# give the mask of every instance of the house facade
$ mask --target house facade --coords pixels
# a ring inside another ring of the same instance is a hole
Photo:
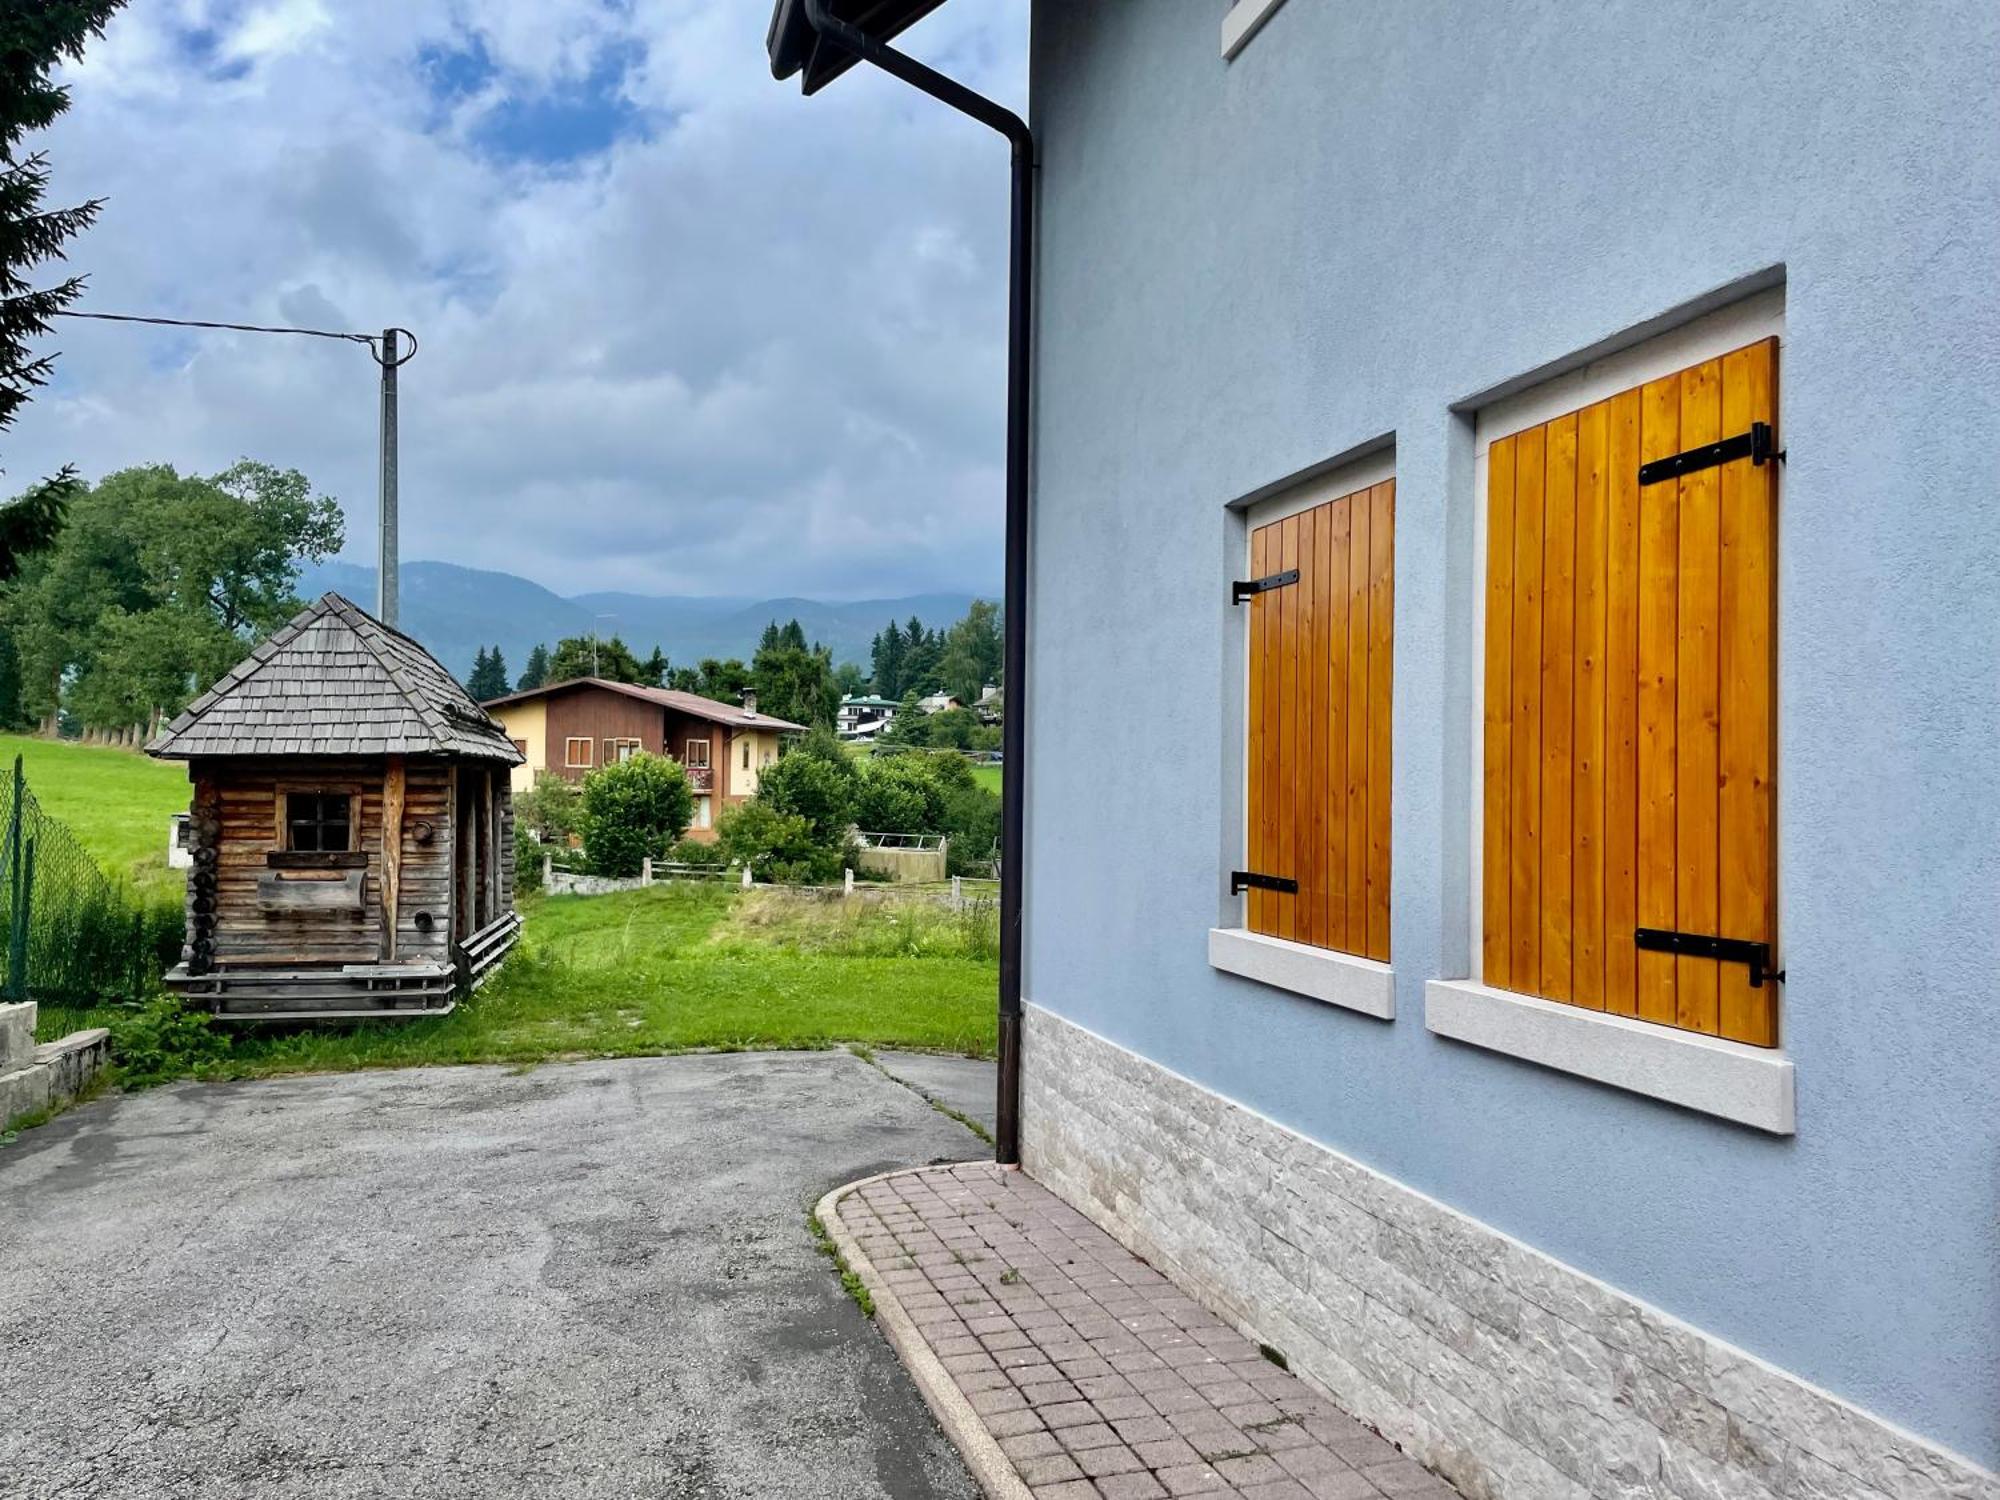
[[[1039,156],[1022,1119],[1024,1165],[1467,1494],[1529,1500],[2000,1496],[2000,787],[2000,506],[2000,291],[1992,274],[2000,33],[1991,7],[1774,6],[1701,26],[1684,6],[1427,7],[1212,0],[1212,4],[1035,4],[1030,88]]]
[[[873,695],[851,695],[843,698],[837,712],[836,725],[838,733],[843,740],[870,741],[892,720],[899,705],[893,700]]]
[[[544,771],[578,781],[592,770],[639,752],[670,756],[686,768],[696,798],[690,837],[712,841],[721,811],[755,795],[761,770],[777,760],[785,736],[804,732],[804,727],[757,711],[754,693],[739,707],[683,692],[585,677],[514,694],[484,704],[524,756],[514,772],[514,790],[527,790]]]

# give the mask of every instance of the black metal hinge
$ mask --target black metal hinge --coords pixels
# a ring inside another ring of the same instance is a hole
[[[1295,879],[1245,871],[1233,871],[1230,877],[1230,893],[1235,896],[1247,888],[1261,889],[1296,895],[1299,885]]]
[[[1756,465],[1785,458],[1784,451],[1773,449],[1773,431],[1769,424],[1755,421],[1748,432],[1640,465],[1637,482],[1644,486],[1747,457]]]
[[[1239,604],[1256,595],[1299,582],[1299,569],[1293,569],[1249,581],[1237,581],[1232,584],[1232,604]]]
[[[1640,949],[1747,964],[1750,970],[1749,981],[1752,988],[1761,988],[1767,978],[1777,983],[1785,982],[1784,970],[1772,970],[1770,944],[1760,941],[1727,938],[1661,929],[1638,928],[1635,933],[1635,945]]]

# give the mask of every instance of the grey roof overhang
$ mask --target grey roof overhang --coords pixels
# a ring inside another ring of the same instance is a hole
[[[801,72],[803,93],[814,93],[859,61],[855,54],[819,36],[806,16],[805,0],[776,0],[766,42],[774,77],[782,80]],[[849,22],[878,41],[890,41],[941,5],[945,0],[825,0],[826,8],[836,18]]]

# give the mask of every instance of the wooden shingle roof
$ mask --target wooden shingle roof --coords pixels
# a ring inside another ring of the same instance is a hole
[[[481,758],[516,764],[523,759],[502,727],[479,707],[452,675],[415,641],[387,627],[338,594],[327,593],[278,630],[163,729],[146,748],[155,757],[423,754]]]

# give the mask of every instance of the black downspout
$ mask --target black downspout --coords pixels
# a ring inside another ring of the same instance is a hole
[[[828,13],[825,0],[805,0],[805,16],[817,34],[1006,136],[1012,148],[1006,461],[1003,673],[1004,681],[998,1064],[995,1158],[1005,1166],[1020,1162],[1020,1030],[1021,1020],[1027,608],[1029,521],[1029,402],[1035,148],[1029,127],[1017,115]]]

